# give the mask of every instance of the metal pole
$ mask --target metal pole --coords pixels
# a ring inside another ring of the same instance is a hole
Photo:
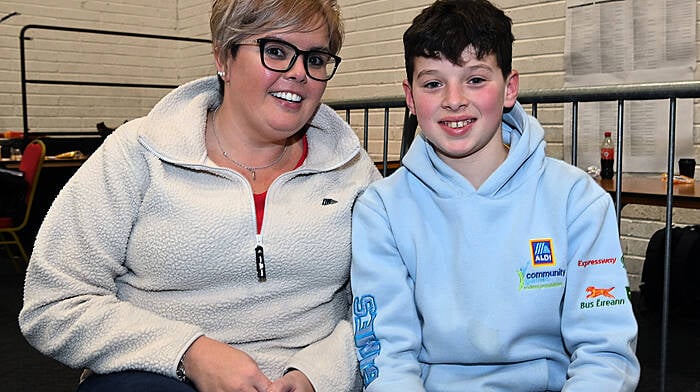
[[[668,141],[667,184],[666,223],[665,239],[664,264],[663,294],[660,349],[661,353],[660,368],[660,392],[665,392],[667,383],[667,366],[669,325],[670,297],[669,299],[670,287],[670,270],[672,224],[673,186],[675,151],[675,139],[676,99],[671,97],[669,107],[669,137]]]
[[[388,173],[388,152],[389,130],[389,116],[390,108],[385,106],[384,111],[384,133],[383,138],[384,136],[383,149],[383,176],[386,177]]]
[[[623,132],[624,116],[624,100],[618,100],[617,132],[616,151],[615,161],[616,167],[616,176],[615,184],[616,182],[615,202],[617,219],[618,229],[620,228],[621,222],[621,211],[622,207],[621,203],[622,183],[623,172],[622,167]]]
[[[368,135],[369,129],[368,131],[369,125],[369,108],[365,106],[364,111],[364,123],[363,130],[364,142],[364,146],[365,150],[368,150]]]
[[[22,112],[23,125],[24,139],[26,143],[28,140],[28,133],[29,129],[28,122],[27,105],[26,82],[25,52],[25,32],[27,28],[26,25],[21,31],[19,36],[20,44],[20,58],[21,78]]]
[[[571,161],[572,165],[577,166],[577,146],[578,130],[577,132],[578,124],[578,101],[574,101],[572,104],[572,132]]]

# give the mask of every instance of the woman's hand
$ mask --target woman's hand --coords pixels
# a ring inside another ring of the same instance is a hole
[[[187,377],[193,382],[199,392],[266,392],[272,383],[260,370],[257,364],[249,355],[226,344],[207,337],[203,335],[195,341],[186,352],[184,363]]]
[[[267,392],[314,392],[314,388],[306,376],[300,370],[292,370],[287,373],[281,378],[274,381],[267,390]]]

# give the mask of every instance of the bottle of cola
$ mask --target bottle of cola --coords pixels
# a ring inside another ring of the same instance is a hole
[[[600,174],[602,178],[607,179],[612,179],[614,172],[614,145],[612,140],[610,131],[605,131],[603,140],[601,146],[601,170]]]

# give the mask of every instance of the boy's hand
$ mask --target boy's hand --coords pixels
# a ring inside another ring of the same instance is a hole
[[[274,381],[267,390],[266,392],[314,392],[314,388],[306,376],[300,370],[292,370],[287,373],[281,378]]]
[[[196,340],[187,351],[184,363],[187,377],[193,382],[199,392],[221,392],[248,391],[266,392],[272,383],[260,370],[257,364],[249,355],[226,344],[207,337],[203,336]]]

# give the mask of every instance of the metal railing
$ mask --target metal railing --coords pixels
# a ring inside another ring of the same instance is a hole
[[[571,163],[576,165],[578,144],[578,110],[580,102],[594,102],[613,101],[617,102],[617,114],[616,173],[622,173],[623,137],[625,130],[623,125],[625,101],[669,100],[668,148],[666,165],[667,169],[665,231],[664,269],[660,351],[660,392],[666,392],[668,367],[669,308],[672,211],[673,205],[673,182],[676,142],[676,121],[677,99],[690,98],[700,98],[700,80],[689,82],[651,83],[641,84],[553,89],[529,90],[521,91],[518,100],[521,104],[531,105],[531,114],[537,118],[539,104],[571,104],[572,116]],[[405,107],[404,98],[389,98],[368,101],[328,102],[329,106],[346,112],[348,123],[351,111],[361,111],[364,116],[364,126],[362,130],[364,137],[364,145],[367,146],[368,124],[368,112],[372,109],[383,109],[385,113],[383,161],[383,173],[387,175],[387,150],[390,108]],[[415,134],[417,124],[414,116],[410,116],[405,112],[400,157],[403,157]],[[622,207],[621,198],[623,176],[617,175],[615,181],[615,194],[614,198],[619,228]]]
[[[404,98],[381,98],[374,100],[350,100],[334,102],[329,102],[328,105],[334,109],[345,113],[345,118],[346,122],[351,123],[351,113],[356,112],[362,113],[363,119],[362,135],[363,145],[367,150],[369,143],[369,128],[370,110],[375,109],[379,109],[383,110],[384,120],[382,126],[383,131],[382,156],[382,173],[385,177],[389,172],[388,150],[391,109],[400,108],[404,108],[403,115],[401,144],[399,158],[403,157],[414,137],[417,127],[417,122],[415,116],[410,115]]]

